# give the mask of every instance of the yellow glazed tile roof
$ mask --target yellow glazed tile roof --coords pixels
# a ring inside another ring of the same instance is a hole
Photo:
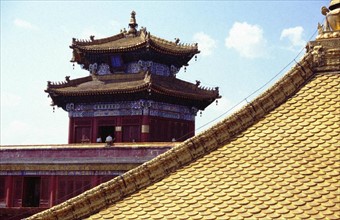
[[[340,219],[340,211],[339,173],[340,167],[339,159],[340,127],[340,79],[339,74],[326,74],[317,75],[295,95],[282,105],[228,143],[158,182],[89,217],[89,219],[227,219],[231,218],[241,219],[246,218],[271,219]]]
[[[46,211],[36,214],[28,219],[202,219],[340,219],[340,105],[340,39],[334,39],[311,42],[307,45],[307,54],[287,74],[269,89],[239,111],[215,125],[211,128],[132,170]]]

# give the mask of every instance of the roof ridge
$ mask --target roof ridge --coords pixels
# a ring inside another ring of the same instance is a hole
[[[173,77],[172,76],[172,80],[182,84],[183,85],[187,85],[193,88],[194,89],[198,89],[204,91],[219,91],[219,87],[214,87],[202,86],[200,81],[196,80],[196,82],[195,84],[191,82],[186,81],[179,78]],[[153,73],[152,78],[155,78],[156,80],[163,79],[168,79],[169,77],[170,76],[166,76],[154,74]]]
[[[170,89],[164,88],[160,86],[153,84],[152,83],[152,88],[160,93],[167,94],[170,92],[177,94],[177,96],[182,97],[184,98],[189,97],[193,99],[199,100],[203,97],[201,96],[197,97],[197,93],[193,94],[188,94],[179,90],[171,91]],[[217,98],[219,98],[221,97],[218,92],[218,90],[210,90],[206,89],[198,88],[201,92],[200,95],[204,95],[201,93],[203,93],[207,96],[205,97],[211,99],[211,95],[216,95]]]
[[[62,88],[66,86],[75,86],[81,83],[84,83],[92,80],[92,76],[90,75],[88,76],[87,76],[71,80],[70,81],[70,77],[68,76],[65,77],[65,81],[60,82],[55,82],[47,81],[48,85],[48,88],[46,89]]]
[[[198,48],[197,45],[199,44],[195,43],[190,43],[192,44],[186,43],[179,43],[179,39],[175,41],[175,42],[164,39],[151,34],[150,35],[151,39],[155,41],[161,42],[169,45],[176,46],[184,48],[196,49]]]
[[[27,219],[43,219],[55,217],[58,219],[76,219],[83,218],[106,207],[139,190],[164,178],[174,171],[218,148],[221,144],[225,144],[271,111],[279,106],[301,89],[303,85],[311,79],[315,74],[313,67],[313,61],[314,55],[309,51],[289,72],[265,92],[260,95],[254,100],[235,113],[215,125],[209,129],[199,134],[155,158],[128,172],[108,182],[102,184],[84,193],[65,202],[33,216]]]
[[[84,46],[100,44],[107,43],[111,41],[114,41],[125,37],[124,33],[121,32],[121,33],[108,37],[99,39],[94,39],[94,35],[90,36],[90,40],[82,39],[80,39],[72,38],[72,43],[71,47],[74,46]]]
[[[191,87],[189,88],[193,90],[190,95],[186,92],[179,90],[175,90],[167,88],[156,83],[152,83],[152,79],[158,82],[164,80],[168,80],[170,76],[165,76],[153,74],[151,74],[150,79],[151,84],[150,85],[153,90],[159,92],[157,93],[166,94],[170,94],[168,93],[176,94],[177,97],[184,98],[199,100],[203,97],[205,99],[211,99],[213,95],[215,100],[215,98],[222,98],[219,94],[219,87],[206,87],[200,86],[200,82],[196,80],[196,84],[179,79],[175,77],[171,77],[170,79],[173,84],[179,83],[178,84],[184,87]]]
[[[146,71],[141,71],[139,72],[134,74],[118,73],[103,75],[93,75],[100,81],[118,80],[126,80],[137,79],[137,78],[141,80],[144,78],[145,72]]]

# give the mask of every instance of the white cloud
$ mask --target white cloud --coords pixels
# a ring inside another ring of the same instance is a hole
[[[248,24],[247,22],[239,23],[241,22],[235,22],[230,30],[228,35],[225,41],[225,47],[236,50],[242,57],[251,58],[265,57],[267,54],[267,41],[263,35],[263,30],[260,26]]]
[[[280,40],[287,39],[289,40],[290,46],[287,48],[292,50],[296,49],[300,49],[305,46],[306,42],[306,41],[303,40],[303,34],[304,30],[303,27],[299,26],[291,28],[283,29],[281,33]]]
[[[198,32],[200,33],[196,33],[193,37],[193,40],[198,43],[198,47],[201,52],[201,55],[204,56],[208,56],[212,54],[214,48],[216,48],[216,41],[208,35],[202,32]]]
[[[14,20],[14,25],[21,28],[28,29],[38,29],[37,27],[28,21],[17,18],[17,19]]]
[[[20,96],[14,94],[3,92],[1,92],[1,107],[15,107],[19,105],[22,99]]]

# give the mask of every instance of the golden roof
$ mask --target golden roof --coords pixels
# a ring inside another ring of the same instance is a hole
[[[339,146],[340,136],[339,105],[340,101],[339,90],[340,80],[339,73],[333,74],[325,73],[313,77],[306,86],[286,102],[226,144],[201,158],[178,170],[163,179],[95,214],[91,215],[88,219],[125,219],[129,218],[140,219],[215,219],[234,218],[241,219],[245,218],[260,219],[340,219],[339,185],[340,177]]]
[[[126,36],[125,32],[107,38],[99,39],[94,39],[90,41],[82,40],[78,40],[74,39],[71,48],[75,49],[76,48],[82,51],[97,53],[110,52],[125,52],[139,49],[148,47],[160,52],[168,54],[177,55],[191,54],[195,54],[199,53],[198,46],[197,44],[185,44],[169,41],[152,35],[144,28],[137,32],[137,35],[132,37]]]
[[[209,129],[121,176],[101,185],[46,211],[37,214],[28,219],[207,219],[340,219],[340,177],[339,173],[340,113],[340,52],[339,39],[332,39],[333,43],[324,40],[310,43],[306,55],[287,74],[268,90],[238,112]]]

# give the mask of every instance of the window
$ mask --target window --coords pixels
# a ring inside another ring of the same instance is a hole
[[[24,185],[23,191],[23,195],[22,206],[25,207],[39,207],[40,199],[40,185],[41,181],[40,177],[25,177],[23,187]]]
[[[51,190],[50,179],[48,176],[42,176],[41,179],[41,186],[40,203],[40,207],[50,207],[50,194]]]
[[[57,203],[60,203],[66,201],[66,200],[78,195],[83,192],[91,188],[92,187],[91,182],[91,177],[89,176],[64,176],[58,178],[57,200]]]
[[[117,68],[122,67],[122,60],[120,55],[113,55],[111,58],[111,64],[113,68]]]
[[[22,203],[22,197],[23,181],[23,177],[19,176],[14,176],[13,179],[13,207],[21,207]]]
[[[79,126],[75,128],[75,143],[90,143],[91,141],[91,127],[87,126]]]
[[[173,137],[176,141],[183,141],[193,136],[193,131],[190,130],[190,123],[193,123],[191,122],[181,121],[177,121],[169,119],[156,118],[152,118],[150,121],[150,140],[153,141],[172,141]]]
[[[123,142],[140,142],[140,136],[141,130],[140,126],[136,125],[127,125],[123,126]]]

